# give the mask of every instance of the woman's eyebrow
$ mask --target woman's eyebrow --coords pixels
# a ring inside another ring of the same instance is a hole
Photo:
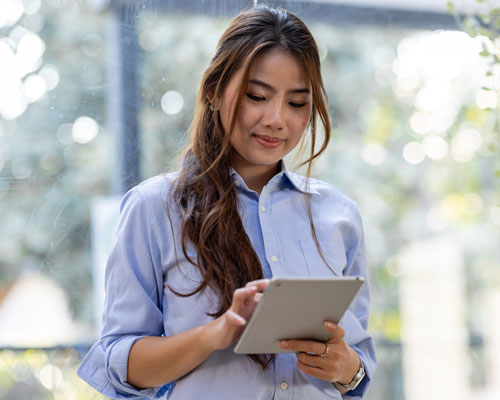
[[[276,89],[267,83],[262,81],[258,79],[253,78],[249,80],[249,84],[254,84],[262,87],[266,89],[271,91],[276,92]],[[286,92],[288,93],[303,93],[310,94],[311,92],[309,88],[298,88],[294,89],[291,89]]]

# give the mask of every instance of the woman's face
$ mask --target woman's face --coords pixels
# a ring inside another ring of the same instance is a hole
[[[264,171],[275,168],[278,162],[298,144],[310,120],[312,109],[312,98],[310,81],[301,64],[292,54],[276,49],[272,49],[257,56],[252,67],[249,72],[249,82],[238,113],[231,139],[231,143],[235,153],[233,167],[239,172],[240,168],[249,168]],[[243,72],[241,68],[233,76],[228,83],[221,100],[220,107],[220,115],[224,129],[229,129],[235,103],[237,98]]]

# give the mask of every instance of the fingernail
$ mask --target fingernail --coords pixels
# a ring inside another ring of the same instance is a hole
[[[280,346],[283,348],[287,348],[288,346],[288,342],[286,341],[280,341]]]

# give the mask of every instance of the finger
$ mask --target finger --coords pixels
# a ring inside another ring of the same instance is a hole
[[[235,290],[233,294],[233,304],[236,303],[243,303],[245,299],[249,299],[250,298],[257,292],[258,288],[255,286],[250,286],[248,287],[240,288]]]
[[[325,330],[326,329],[330,334],[330,338],[327,343],[337,343],[343,340],[345,333],[344,329],[340,326],[339,325],[329,321],[328,321],[324,323]]]
[[[256,280],[249,282],[244,287],[255,286],[258,288],[258,291],[264,291],[268,285],[269,283],[269,279],[259,279],[261,280]]]
[[[319,356],[301,352],[296,355],[298,360],[304,364],[313,367],[320,368],[324,369],[328,367],[328,365],[329,361],[328,361],[325,356],[324,358]]]
[[[304,352],[311,353],[319,355],[325,351],[325,343],[321,342],[312,341],[306,340],[284,340],[280,341],[280,348],[291,350],[298,352]]]
[[[303,363],[299,360],[297,362],[297,366],[299,370],[300,370],[306,374],[319,378],[326,381],[330,381],[329,376],[323,369],[308,365]]]
[[[257,303],[262,299],[263,295],[262,293],[258,292],[254,295],[254,296],[253,300]]]

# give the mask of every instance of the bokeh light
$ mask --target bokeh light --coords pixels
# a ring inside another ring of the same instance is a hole
[[[178,91],[173,90],[165,92],[161,99],[161,107],[163,111],[167,114],[172,115],[179,113],[182,109],[184,104],[184,100],[182,95]]]
[[[33,102],[38,100],[42,98],[45,94],[47,89],[47,85],[45,80],[41,76],[37,74],[31,74],[24,80],[23,87],[24,95],[29,102]]]
[[[385,148],[381,145],[377,143],[369,143],[363,146],[362,154],[362,158],[364,162],[370,165],[376,166],[382,164],[385,160],[387,155]]]
[[[25,13],[29,15],[34,14],[38,12],[41,6],[41,0],[22,0],[22,1],[24,8],[24,13]]]
[[[456,135],[452,138],[451,144],[452,156],[455,161],[463,163],[470,161],[474,156],[475,152],[479,149],[482,143],[482,138],[481,133],[475,129],[467,128],[462,130]]]
[[[56,88],[59,82],[59,73],[56,67],[49,65],[47,65],[40,69],[40,70],[38,74],[45,80],[46,86],[48,91],[52,90]]]
[[[15,24],[23,14],[24,10],[23,3],[19,0],[2,0],[0,3],[0,28],[7,26],[11,26]]]
[[[464,212],[465,213],[473,216],[478,214],[483,210],[484,202],[480,195],[476,193],[469,193],[464,196],[462,208]]]
[[[439,160],[443,158],[447,155],[448,151],[448,145],[446,141],[441,137],[437,135],[430,135],[425,137],[422,144],[425,154],[430,158],[434,160]]]
[[[63,380],[63,375],[61,369],[56,366],[49,363],[43,366],[40,371],[38,376],[40,382],[46,389],[50,390],[54,390],[62,384]]]
[[[476,102],[478,106],[482,109],[493,109],[497,107],[498,101],[498,96],[496,92],[492,90],[486,90],[482,89],[477,93],[476,98]]]
[[[419,164],[423,161],[425,157],[425,153],[422,144],[418,142],[413,141],[406,144],[403,149],[403,156],[406,162],[413,164]]]
[[[72,137],[77,143],[84,144],[88,143],[96,137],[99,131],[99,127],[96,121],[89,117],[85,116],[81,116],[74,121],[72,128]]]

